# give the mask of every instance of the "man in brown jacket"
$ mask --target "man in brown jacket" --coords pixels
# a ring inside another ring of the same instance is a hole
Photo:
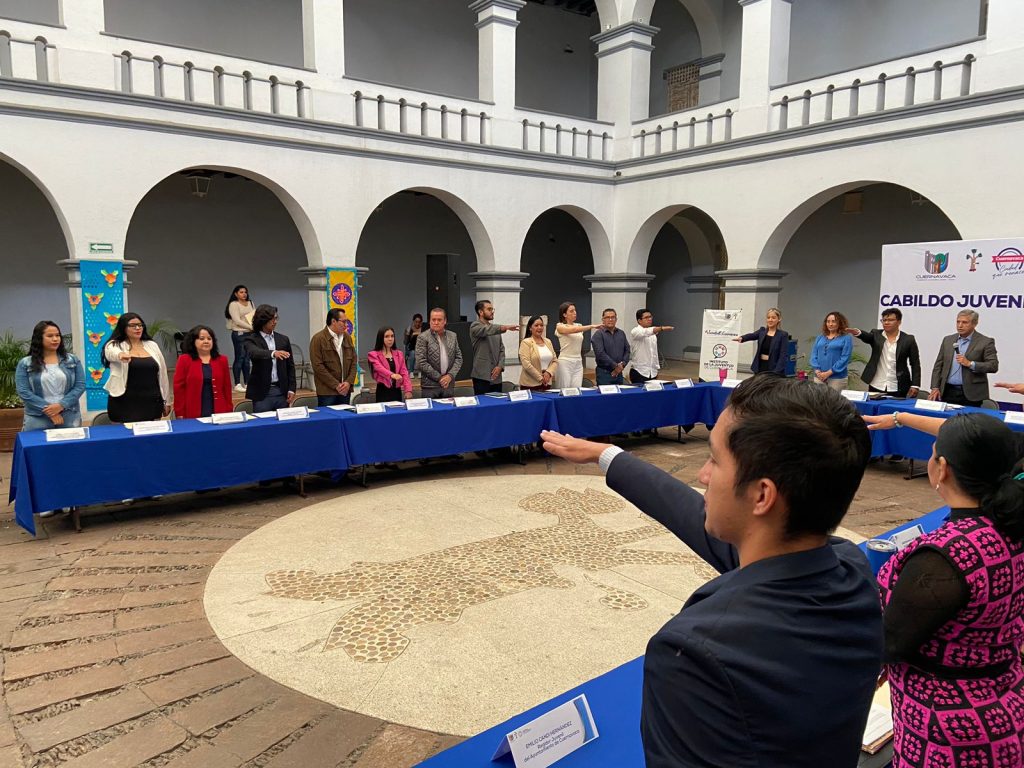
[[[347,329],[347,320],[344,310],[335,307],[327,312],[326,327],[310,339],[309,354],[319,406],[349,404],[351,392],[356,380],[358,366],[355,346],[351,335]]]

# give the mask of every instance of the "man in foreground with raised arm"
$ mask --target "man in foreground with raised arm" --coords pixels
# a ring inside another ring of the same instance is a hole
[[[576,463],[597,462],[606,473],[607,485],[659,522],[722,574],[693,593],[681,610],[649,642],[645,657],[641,729],[648,768],[695,766],[779,768],[852,768],[857,765],[862,737],[882,658],[882,617],[873,577],[865,556],[852,543],[828,535],[839,525],[857,490],[870,454],[870,436],[856,409],[837,392],[793,379],[764,375],[739,385],[711,434],[711,455],[698,476],[706,495],[618,448],[550,432],[541,433],[546,451]]]

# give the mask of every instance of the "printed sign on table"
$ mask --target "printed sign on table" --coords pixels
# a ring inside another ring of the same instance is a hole
[[[699,378],[708,381],[720,381],[720,370],[726,370],[729,377],[734,377],[737,370],[739,348],[739,344],[731,339],[741,334],[742,310],[725,310],[705,309],[701,339],[700,368]]]

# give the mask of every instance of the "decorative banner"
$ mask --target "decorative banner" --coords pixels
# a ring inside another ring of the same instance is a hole
[[[85,358],[83,362],[86,373],[86,408],[91,411],[102,411],[107,409],[107,394],[103,386],[109,376],[109,369],[103,366],[103,347],[124,310],[123,268],[120,261],[92,261],[84,260],[79,262],[81,278]]]
[[[943,337],[955,333],[956,314],[965,309],[979,312],[978,332],[995,339],[999,358],[999,373],[988,376],[991,399],[1002,402],[1024,402],[1024,398],[993,386],[996,381],[1021,382],[1024,378],[1024,347],[1019,343],[1024,294],[1024,238],[883,245],[879,313],[889,307],[899,308],[903,314],[902,330],[916,337],[920,353],[923,380],[920,384],[925,395],[930,388],[931,374]],[[874,317],[874,323],[862,327],[878,327],[879,317]]]
[[[705,309],[702,329],[699,377],[705,381],[720,381],[719,371],[723,369],[727,371],[730,378],[735,376],[738,364],[739,344],[731,339],[741,334],[742,310],[728,310]]]
[[[352,269],[341,269],[329,268],[327,272],[327,299],[328,309],[337,308],[344,309],[346,316],[346,328],[355,343],[357,337],[357,295],[358,291],[357,272]],[[356,386],[360,385],[362,378],[360,373],[357,377]],[[396,330],[396,345],[399,343]]]

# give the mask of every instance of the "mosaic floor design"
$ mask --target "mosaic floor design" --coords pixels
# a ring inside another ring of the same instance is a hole
[[[415,727],[469,736],[642,653],[650,635],[677,611],[688,595],[715,573],[662,528],[606,488],[602,478],[585,476],[446,479],[378,488],[307,507],[251,533],[223,556],[208,579],[204,605],[210,622],[229,650],[255,669],[295,689],[341,707]]]

